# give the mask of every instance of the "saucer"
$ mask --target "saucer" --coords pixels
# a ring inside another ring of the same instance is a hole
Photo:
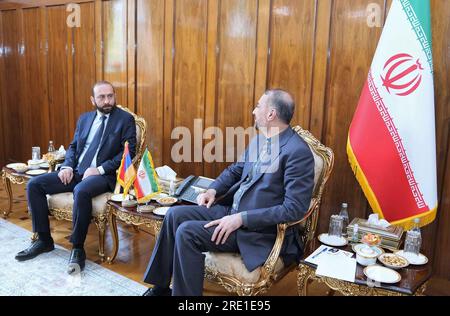
[[[428,258],[424,255],[422,254],[416,255],[412,253],[406,252],[403,251],[405,250],[400,250],[395,252],[395,254],[405,258],[411,265],[422,265],[427,263],[428,262]]]
[[[41,175],[47,173],[47,171],[42,169],[31,169],[33,170],[29,170],[25,172],[28,175],[34,176]]]
[[[159,207],[153,210],[153,212],[154,214],[162,216],[165,216],[170,207]]]
[[[115,194],[111,196],[110,199],[111,200],[115,202],[123,202],[121,201],[125,200],[123,196],[123,194]],[[127,199],[130,200],[134,199],[133,198],[131,195],[127,195]]]
[[[335,246],[340,247],[338,246],[343,246],[347,245],[348,242],[347,239],[341,236],[342,237],[333,236],[329,236],[328,233],[323,233],[318,236],[319,241],[323,243],[324,244],[331,246]]]
[[[43,163],[42,163],[39,165],[41,169],[42,168],[48,169],[50,167],[49,163],[45,162]]]
[[[386,283],[390,283],[390,284],[399,282],[401,279],[401,275],[397,272],[394,270],[378,265],[371,265],[367,267],[363,269],[363,271],[367,278],[378,282]]]

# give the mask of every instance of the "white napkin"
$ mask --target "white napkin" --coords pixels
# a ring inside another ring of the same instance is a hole
[[[164,166],[156,168],[155,169],[156,173],[157,172],[159,178],[165,180],[176,180],[176,177],[177,173],[167,165],[164,165]]]
[[[369,217],[367,222],[371,225],[386,228],[390,226],[390,223],[384,219],[379,219],[379,215],[377,214],[371,214]]]

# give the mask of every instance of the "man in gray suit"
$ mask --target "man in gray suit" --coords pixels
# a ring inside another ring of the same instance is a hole
[[[145,292],[144,296],[180,295],[185,296],[201,296],[203,291],[204,265],[204,252],[236,252],[241,254],[246,268],[250,271],[264,264],[273,246],[277,232],[276,224],[301,220],[309,208],[314,182],[314,159],[309,147],[292,129],[289,124],[292,118],[295,106],[292,98],[287,92],[280,90],[269,90],[262,96],[253,112],[256,127],[261,131],[260,135],[254,138],[241,159],[224,170],[207,191],[197,197],[198,206],[178,206],[170,208],[164,219],[163,225],[144,278],[145,282],[155,285]],[[284,263],[289,264],[300,259],[303,253],[303,248],[296,226],[287,230],[281,253]],[[173,292],[169,288],[169,284],[173,276]]]

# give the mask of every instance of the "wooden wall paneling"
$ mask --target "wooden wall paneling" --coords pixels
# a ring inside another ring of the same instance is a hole
[[[42,40],[44,29],[41,21],[42,17],[40,8],[22,9],[23,15],[23,38],[25,50],[23,67],[25,75],[25,80],[23,80],[21,85],[26,93],[26,99],[23,110],[25,138],[23,146],[25,150],[24,159],[31,159],[31,146],[40,146],[42,154],[46,153],[49,139],[48,101],[45,99],[47,87],[47,82],[42,80],[42,73],[47,71],[42,64],[41,54]]]
[[[128,85],[127,70],[127,0],[110,0],[108,1],[103,1],[102,15],[103,19],[102,25],[103,35],[103,78],[111,82],[116,87],[117,100],[118,104],[127,106],[128,96],[127,83]]]
[[[235,162],[238,155],[236,146],[238,142],[236,136],[234,144],[226,142],[226,127],[234,128],[239,127],[246,128],[253,125],[253,118],[252,113],[254,106],[254,94],[257,29],[258,2],[254,0],[231,0],[220,2],[219,21],[219,39],[220,51],[218,64],[217,95],[217,125],[224,133],[224,161],[228,155]],[[217,163],[215,177],[231,162]]]
[[[3,114],[7,123],[4,129],[6,156],[7,161],[22,161],[22,150],[24,141],[21,136],[22,126],[21,111],[22,95],[23,89],[20,85],[21,73],[20,75],[19,55],[21,47],[20,37],[17,31],[20,27],[20,22],[17,10],[2,11],[3,40],[4,44],[4,81],[5,85],[2,90],[4,109]]]
[[[271,8],[271,0],[259,0],[258,5],[257,30],[257,41],[256,58],[254,92],[253,104],[256,105],[260,97],[263,95],[267,88],[267,77],[269,58],[269,40]],[[251,121],[246,123],[251,125]]]
[[[437,219],[432,224],[427,226],[426,228],[433,225],[433,230],[425,231],[423,235],[424,246],[422,248],[433,260],[433,269],[435,274],[447,279],[450,279],[450,267],[448,258],[448,254],[450,250],[450,231],[449,233],[450,214],[448,211],[450,207],[450,123],[446,127],[447,132],[446,157],[446,161],[442,163],[447,167],[443,170],[443,178],[441,194],[439,201],[440,203],[438,209]],[[434,245],[427,242],[430,238],[432,242],[437,240],[440,242],[434,242]]]
[[[74,134],[75,124],[76,119],[78,119],[74,117],[74,106],[75,91],[74,80],[74,57],[75,53],[74,38],[74,29],[67,24],[67,12],[66,14],[66,25],[67,47],[67,87],[68,123],[67,129],[70,137]],[[59,143],[54,145],[59,146]],[[80,19],[83,15],[82,12]]]
[[[127,105],[132,111],[136,111],[136,0],[127,0],[127,61],[127,79],[128,77],[127,86]]]
[[[436,124],[436,137],[437,153],[438,199],[439,203],[438,208],[437,218],[424,233],[424,240],[427,241],[426,248],[433,248],[434,252],[434,265],[435,273],[445,278],[450,278],[450,268],[446,254],[450,252],[450,234],[448,229],[450,221],[449,212],[446,210],[450,209],[450,105],[450,96],[449,92],[450,82],[450,39],[448,35],[450,32],[450,22],[448,18],[450,15],[450,2],[431,0],[431,7],[433,55],[434,67],[434,81]]]
[[[40,99],[40,105],[41,112],[40,121],[41,127],[43,130],[41,135],[43,136],[43,141],[50,140],[50,132],[51,128],[50,123],[50,117],[48,77],[48,44],[47,21],[47,11],[46,7],[40,7],[39,10],[39,70],[38,80],[41,82]],[[45,147],[44,146],[44,150],[49,148]]]
[[[68,88],[68,75],[67,62],[69,50],[71,48],[67,42],[68,34],[67,36],[68,29],[66,23],[66,6],[47,7],[47,23],[48,45],[48,90],[50,117],[50,137],[57,146],[63,143],[66,148],[73,137],[74,130],[69,130],[69,111]]]
[[[0,10],[0,122],[1,126],[0,131],[0,164],[5,166],[6,162],[5,138],[5,131],[8,127],[8,124],[4,114],[6,110],[7,104],[3,101],[4,95],[4,90],[6,84],[4,80],[4,67],[3,63],[4,59],[4,51],[5,49],[3,41],[3,28],[2,17],[2,13]]]
[[[293,126],[299,124],[309,130],[309,121],[311,109],[311,92],[315,20],[315,1],[277,0],[273,0],[272,5],[271,31],[270,38],[270,52],[268,83],[269,88],[281,88],[290,92],[293,96],[296,103],[296,108],[292,122]]]
[[[102,13],[103,11],[102,0],[95,0],[94,4],[95,26],[95,51],[96,81],[103,80],[103,44],[104,46],[103,37],[103,24]]]
[[[29,87],[25,87],[28,80],[27,75],[26,62],[25,57],[29,55],[28,48],[25,42],[24,27],[24,14],[22,9],[17,9],[17,23],[16,36],[18,39],[19,77],[19,82],[17,83],[21,94],[19,99],[20,101],[15,105],[19,108],[20,122],[21,130],[16,132],[19,139],[23,139],[21,149],[20,160],[25,161],[31,157],[30,152],[30,148],[34,146],[32,137],[29,137],[29,131],[31,131],[30,124],[32,110],[30,102],[30,92]],[[36,43],[34,38],[34,44]],[[31,48],[34,45],[30,45]]]
[[[207,58],[206,73],[205,96],[205,129],[216,126],[216,118],[217,77],[218,44],[218,28],[219,0],[210,0],[208,3],[208,10],[207,17],[208,15],[207,30]],[[209,177],[215,174],[215,162],[204,162],[203,169],[203,174]],[[215,146],[220,145],[214,137],[204,139],[204,146],[214,145]]]
[[[137,45],[136,68],[136,83],[137,91],[136,108],[137,112],[145,118],[148,127],[147,134],[147,146],[152,155],[156,167],[163,165],[163,144],[170,141],[170,134],[168,139],[163,137],[164,127],[164,70],[164,3],[157,0],[138,0],[136,4],[137,13],[136,26]]]
[[[325,0],[323,1],[318,1],[316,6],[315,29],[314,47],[313,70],[311,101],[311,111],[309,125],[309,129],[314,136],[320,140],[322,140],[322,133],[324,121],[325,89],[326,88],[328,64],[328,58],[330,34],[330,21],[332,6],[332,0]]]
[[[205,100],[206,67],[207,23],[207,0],[186,0],[175,2],[174,51],[175,52],[174,63],[174,91],[174,102],[173,106],[174,124],[171,128],[186,127],[191,131],[192,138],[190,161],[181,163],[175,165],[175,169],[180,175],[185,176],[192,174],[200,175],[203,174],[203,162],[202,158],[203,150],[203,126],[194,126],[194,120],[199,119],[204,126]]]
[[[173,87],[174,78],[173,74],[174,68],[173,64],[174,56],[174,46],[175,38],[174,40],[175,8],[175,0],[168,0],[165,2],[164,23],[164,90],[163,95],[164,101],[163,124],[163,164],[173,166],[171,158],[171,150],[173,142],[171,139],[172,127],[174,123],[174,85]]]
[[[30,8],[34,8],[48,6],[53,6],[72,3],[80,3],[89,2],[93,0],[75,0],[77,1],[71,0],[3,0],[0,3],[0,10],[19,9]]]
[[[366,79],[381,31],[381,29],[367,27],[366,16],[358,13],[365,12],[368,1],[356,0],[354,1],[334,1],[331,18],[330,55],[329,73],[326,88],[324,130],[322,139],[326,145],[331,147],[335,154],[335,166],[328,183],[328,189],[322,203],[320,220],[318,230],[322,232],[327,230],[330,215],[339,211],[340,203],[345,202],[349,203],[349,213],[351,217],[360,217],[364,218],[368,215],[366,211],[367,203],[360,187],[349,165],[346,153],[346,146],[348,129],[358,102],[362,87]],[[382,7],[384,1],[375,1]]]
[[[73,109],[70,122],[70,130],[74,132],[76,122],[80,114],[94,109],[90,99],[92,92],[92,87],[96,80],[96,67],[95,63],[96,59],[95,48],[96,50],[95,15],[95,2],[81,4],[81,26],[68,30],[73,32]]]

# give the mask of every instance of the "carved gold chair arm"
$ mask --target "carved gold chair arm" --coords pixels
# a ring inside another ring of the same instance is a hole
[[[280,254],[283,243],[285,237],[286,229],[295,225],[306,223],[310,218],[311,214],[314,214],[314,211],[319,204],[319,199],[313,198],[308,212],[301,220],[293,222],[278,224],[277,227],[277,236],[272,249],[269,255],[262,268],[261,273],[261,279],[265,279],[273,275],[274,270],[278,259]],[[309,238],[306,238],[306,241],[309,241]],[[309,231],[307,235],[311,234]],[[307,227],[304,228],[307,229]]]

